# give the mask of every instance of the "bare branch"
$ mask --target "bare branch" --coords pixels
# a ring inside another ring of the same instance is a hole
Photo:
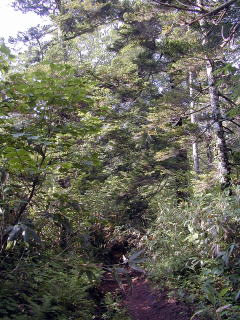
[[[237,126],[240,127],[240,124],[236,123],[234,120],[230,119],[226,119],[226,120],[231,122]]]
[[[205,9],[203,12],[202,8],[201,10],[197,9],[188,8],[177,6],[178,5],[169,4],[156,0],[152,0],[152,2],[158,5],[164,6],[165,7],[172,8],[184,11],[191,12],[200,13],[205,12]]]
[[[195,143],[199,141],[199,140],[203,135],[205,133],[214,125],[215,121],[212,121],[212,122],[208,124],[202,132],[198,135],[197,135],[195,139],[192,143]]]
[[[190,116],[191,114],[198,113],[201,111],[206,109],[209,108],[210,105],[207,105],[205,106],[200,109],[192,111],[193,112],[183,114],[183,116]]]
[[[228,97],[220,92],[218,90],[218,95],[226,100],[230,105],[237,106],[237,104]]]
[[[227,127],[223,126],[223,127],[226,133],[228,130],[229,133],[234,134],[234,131]]]
[[[210,17],[215,15],[225,9],[227,9],[238,0],[231,0],[229,1],[228,2],[223,4],[209,12],[206,13],[202,15],[196,19],[189,23],[187,24],[190,25],[191,25],[206,17],[210,16]]]
[[[230,34],[229,34],[228,38],[224,38],[223,36],[223,40],[224,40],[222,44],[221,43],[221,47],[223,47],[230,43],[233,39],[235,35],[235,34],[238,30],[240,27],[240,23],[235,23],[230,30]]]

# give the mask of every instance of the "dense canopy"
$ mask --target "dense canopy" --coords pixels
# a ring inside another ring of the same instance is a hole
[[[179,299],[192,306],[192,319],[240,319],[239,237],[240,111],[240,71],[239,66],[240,0],[234,0],[50,0],[17,0],[13,2],[14,9],[49,17],[52,24],[32,27],[9,41],[0,40],[0,129],[1,133],[0,164],[0,305],[1,319],[84,319],[129,319],[127,314],[119,308],[119,297],[111,297],[101,291],[101,282],[106,272],[110,272],[122,290],[124,277],[130,283],[132,269],[147,276],[154,284],[168,288]],[[25,43],[24,49],[14,56],[8,48],[13,43]]]

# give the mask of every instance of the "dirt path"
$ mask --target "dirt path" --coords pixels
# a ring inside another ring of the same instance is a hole
[[[155,291],[151,288],[148,280],[144,279],[135,278],[133,281],[133,287],[132,292],[127,294],[127,296],[124,301],[124,304],[128,310],[130,314],[134,320],[190,320],[191,314],[187,306],[183,304],[178,302],[174,299],[168,298],[166,292],[161,293],[153,292]]]
[[[125,285],[125,294],[123,300],[123,305],[128,311],[133,320],[190,320],[192,313],[187,306],[183,303],[179,302],[174,299],[167,296],[167,291],[162,292],[158,292],[151,288],[149,281],[140,277],[136,277],[132,279],[132,290],[129,289],[127,285]],[[103,292],[114,292],[120,288],[109,273],[103,286]]]

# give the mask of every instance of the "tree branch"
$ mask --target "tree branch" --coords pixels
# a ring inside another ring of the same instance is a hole
[[[216,121],[212,121],[212,123],[209,123],[201,133],[195,137],[195,140],[191,143],[197,143],[199,141],[199,137],[200,139],[205,132],[206,132],[213,126]]]
[[[13,223],[14,225],[17,224],[19,219],[26,209],[28,205],[31,201],[35,193],[36,187],[38,183],[39,179],[39,177],[36,177],[33,182],[32,186],[31,191],[28,197],[21,206],[17,214],[16,215],[14,223]]]
[[[230,132],[232,134],[234,134],[234,131],[227,127],[223,126],[223,127],[226,133],[227,131]]]
[[[231,119],[226,119],[226,120],[231,122],[237,126],[240,127],[240,125],[233,120]]]
[[[202,8],[201,10],[188,8],[182,7],[175,5],[166,3],[156,0],[152,0],[152,2],[158,5],[160,5],[170,8],[172,8],[180,10],[190,12],[201,13],[203,12]]]
[[[27,207],[30,203],[35,193],[37,185],[38,185],[39,181],[40,173],[39,175],[35,177],[32,183],[32,185],[30,193],[27,198],[21,206],[18,211],[15,218],[14,225],[18,223],[18,221],[26,209]],[[43,164],[46,158],[46,151],[41,154],[42,158],[41,162],[40,162],[39,166],[40,168]]]
[[[237,106],[237,104],[228,97],[220,92],[218,90],[218,95],[226,100],[230,105]]]
[[[224,40],[222,44],[221,43],[221,47],[224,47],[225,46],[232,41],[234,37],[236,32],[237,32],[240,27],[240,23],[235,23],[230,30],[230,33],[228,37],[226,38],[223,37],[223,41]]]
[[[189,23],[188,24],[188,25],[192,25],[193,23],[197,22],[202,19],[209,16],[213,16],[220,12],[221,11],[225,9],[227,9],[238,0],[232,0],[228,1],[229,2],[223,4],[209,12],[206,13],[202,15],[196,19]]]
[[[190,116],[192,114],[199,113],[199,112],[208,108],[209,108],[210,105],[206,105],[208,106],[205,106],[197,110],[191,111],[193,112],[183,114],[184,118],[186,116]]]

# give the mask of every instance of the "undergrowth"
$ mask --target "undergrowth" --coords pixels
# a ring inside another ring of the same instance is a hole
[[[21,320],[33,319],[37,320],[52,319],[57,320],[70,319],[83,320],[93,319],[96,303],[89,293],[91,288],[97,284],[100,275],[100,271],[95,265],[84,262],[81,257],[67,256],[62,257],[55,255],[50,258],[46,256],[21,255],[18,260],[13,253],[3,259],[1,274],[0,279],[1,284],[0,295],[0,300],[1,320],[8,320],[12,319]]]
[[[240,318],[240,237],[239,233],[240,221],[240,211],[239,207],[240,197],[240,192],[238,188],[230,198],[227,194],[210,193],[202,194],[193,198],[187,203],[177,205],[170,200],[162,201],[155,200],[155,205],[156,218],[148,232],[146,243],[147,252],[151,257],[146,266],[153,281],[173,289],[172,293],[179,298],[195,305],[198,317],[214,319],[221,319],[236,320]]]
[[[116,293],[108,292],[107,294],[106,292],[104,299],[104,303],[106,310],[106,312],[102,315],[102,319],[105,320],[131,320],[125,308],[123,308],[121,301],[121,300]]]

